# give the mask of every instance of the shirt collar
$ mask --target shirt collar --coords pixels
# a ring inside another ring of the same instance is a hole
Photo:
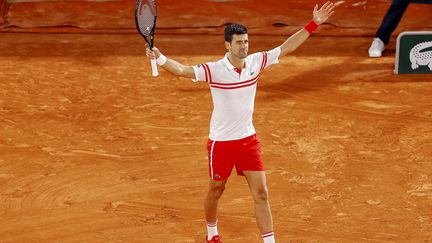
[[[228,58],[228,53],[226,53],[224,58],[223,59],[224,64],[226,65],[229,70],[233,70],[235,68],[230,62]]]
[[[229,70],[234,70],[235,68],[231,63],[228,58],[228,51],[225,55],[225,58],[224,56],[223,61],[226,66]],[[245,67],[242,69],[246,69],[244,68],[248,67],[248,64],[246,59],[245,61]]]

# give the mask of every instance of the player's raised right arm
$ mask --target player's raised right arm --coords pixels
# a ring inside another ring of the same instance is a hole
[[[164,59],[163,62],[165,63],[158,63],[160,66],[169,72],[175,75],[184,77],[192,79],[195,79],[195,73],[193,67],[184,65],[176,61],[169,58],[166,58],[166,62]],[[156,47],[153,47],[151,51],[147,45],[146,55],[150,58],[153,59],[157,59],[162,56],[163,56],[160,52]]]

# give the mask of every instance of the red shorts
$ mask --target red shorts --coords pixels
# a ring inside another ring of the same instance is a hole
[[[207,144],[209,167],[209,175],[213,180],[222,181],[228,179],[235,165],[238,176],[239,175],[243,175],[242,171],[263,171],[265,170],[261,155],[261,148],[259,140],[256,135],[256,134],[239,140],[225,141],[214,141],[209,139]]]

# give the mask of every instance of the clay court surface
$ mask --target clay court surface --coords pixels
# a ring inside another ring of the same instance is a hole
[[[208,84],[175,77],[160,69],[160,77],[153,78],[145,54],[144,40],[136,33],[111,34],[55,33],[13,33],[5,31],[0,36],[0,243],[17,242],[202,242],[206,234],[202,203],[208,184],[206,144],[212,107]],[[311,38],[294,53],[263,72],[259,80],[254,115],[254,123],[262,143],[277,242],[432,242],[432,78],[428,75],[393,75],[395,38],[382,59],[371,59],[366,56],[371,36],[318,35]],[[244,178],[233,173],[220,203],[219,231],[225,242],[247,243],[261,242],[253,211],[253,201]],[[157,46],[168,56],[186,64],[194,64],[221,59],[225,51],[221,35],[186,35],[162,34],[157,37]],[[250,35],[250,53],[272,48],[282,43],[287,36]]]

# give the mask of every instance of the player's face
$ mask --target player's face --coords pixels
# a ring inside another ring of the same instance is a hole
[[[233,35],[232,42],[227,44],[227,49],[235,56],[242,59],[247,57],[248,49],[249,45],[248,38],[248,34],[244,34],[240,35]]]

